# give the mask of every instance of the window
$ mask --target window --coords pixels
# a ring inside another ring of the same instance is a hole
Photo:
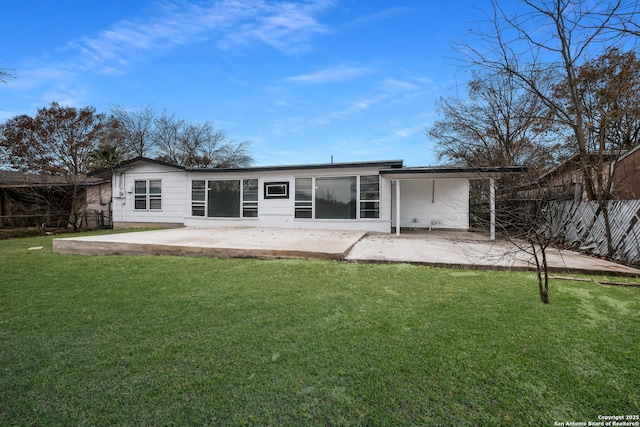
[[[214,181],[208,181],[208,190],[207,192],[208,202],[207,217],[240,217],[240,180],[216,180]]]
[[[147,206],[147,181],[135,181],[134,204],[134,208],[137,210],[146,210]]]
[[[161,185],[161,180],[136,180],[134,184],[134,210],[161,210],[162,206]]]
[[[268,182],[264,184],[264,199],[289,199],[289,182]]]
[[[258,217],[258,179],[248,179],[243,181],[242,202],[242,217]]]
[[[192,183],[192,216],[205,216],[206,200],[206,184],[205,180],[193,180]]]
[[[149,209],[154,210],[160,210],[162,206],[161,199],[161,180],[149,180]]]
[[[295,218],[320,219],[366,219],[379,218],[380,212],[380,180],[379,175],[365,175],[360,177],[354,176],[303,178],[295,178]]]
[[[360,218],[379,218],[379,199],[380,192],[379,175],[372,175],[370,176],[360,176]]]
[[[312,196],[312,178],[295,178],[295,218],[312,218],[312,205],[313,201]]]
[[[315,183],[315,219],[356,219],[356,196],[357,198],[356,176],[351,177],[344,177],[316,178]]]
[[[193,180],[191,193],[192,207],[192,216],[203,216],[214,218],[253,218],[258,216],[258,179],[245,179],[243,180]]]

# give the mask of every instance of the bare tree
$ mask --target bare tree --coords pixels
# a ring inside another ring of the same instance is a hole
[[[579,68],[601,53],[601,46],[622,47],[632,45],[638,41],[632,30],[636,28],[640,13],[635,2],[627,0],[584,2],[577,0],[523,0],[520,5],[525,8],[513,15],[508,14],[496,0],[492,0],[493,12],[490,18],[491,30],[480,33],[474,44],[460,43],[456,49],[463,54],[467,64],[493,72],[503,72],[509,74],[524,88],[536,96],[549,110],[558,126],[565,127],[571,131],[569,141],[578,155],[585,189],[589,199],[598,200],[601,209],[607,209],[594,169],[593,154],[589,151],[590,122],[579,77]],[[557,97],[554,85],[537,77],[542,69],[555,74],[563,84],[564,97]]]
[[[15,78],[14,70],[4,68],[0,68],[0,82],[2,83],[6,83],[8,79]]]
[[[215,130],[213,126],[210,122],[205,122],[200,124],[191,123],[186,126],[183,136],[184,163],[190,167],[207,168],[211,168],[218,167],[218,160],[227,157],[222,151],[228,138],[225,130]]]
[[[129,110],[117,105],[111,107],[111,112],[114,117],[119,123],[119,138],[122,152],[125,157],[145,156],[149,157],[155,155],[154,122],[156,116],[155,109],[151,106],[145,106]]]
[[[251,165],[253,161],[247,151],[249,142],[237,143],[233,140],[229,139],[225,130],[216,130],[210,122],[205,122],[198,124],[191,123],[185,126],[183,137],[183,164],[190,167],[205,168],[223,168],[242,167]]]
[[[228,137],[225,129],[216,129],[211,122],[191,123],[165,110],[158,116],[150,106],[139,110],[129,111],[116,106],[112,110],[121,127],[123,126],[124,156],[133,155],[149,157],[189,167],[211,168],[234,167],[242,167],[251,165],[253,160],[248,151],[250,142],[238,142]]]
[[[183,165],[183,156],[182,154],[184,141],[183,134],[186,122],[175,117],[175,114],[168,114],[164,109],[162,114],[154,119],[153,124],[153,136],[158,152],[157,158],[163,161]]]
[[[250,141],[245,141],[238,143],[233,140],[229,140],[220,150],[217,151],[218,155],[212,157],[215,161],[213,164],[215,168],[233,168],[250,166],[253,162],[253,158],[249,154],[248,149],[250,145]]]
[[[521,200],[513,201],[507,200],[497,201],[498,205],[502,207],[497,214],[501,217],[499,233],[515,247],[518,252],[530,255],[534,262],[536,267],[539,295],[542,302],[546,304],[550,303],[549,286],[549,268],[547,260],[547,251],[558,239],[556,224],[554,220],[554,211],[549,208],[549,198],[544,196],[531,200]]]
[[[553,123],[549,118],[550,112],[540,100],[529,91],[523,89],[512,75],[502,72],[481,74],[474,72],[472,80],[468,84],[468,97],[464,100],[456,98],[440,99],[437,103],[438,111],[443,117],[425,132],[435,141],[439,159],[454,163],[470,166],[501,166],[524,165],[535,171],[546,169],[557,157],[558,145],[554,138]],[[547,74],[541,73],[540,79],[550,79]]]
[[[229,138],[225,130],[215,130],[213,126],[210,122],[205,122],[201,124],[190,124],[187,128],[185,133],[186,137],[185,153],[191,153],[191,158],[185,158],[185,164],[191,167],[208,168],[235,168],[249,166],[254,162],[248,151],[250,145],[249,141],[239,142]]]

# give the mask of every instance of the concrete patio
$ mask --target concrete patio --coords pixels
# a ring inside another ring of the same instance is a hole
[[[354,244],[366,235],[364,231],[349,231],[239,227],[200,228],[188,227],[182,228],[103,235],[53,239],[53,253],[66,254],[109,255],[139,255],[143,254],[205,256],[223,258],[299,258],[344,259]]]
[[[197,228],[186,228],[53,239],[54,254],[109,255],[179,255],[227,258],[234,257],[267,258],[306,258],[344,260],[352,262],[387,262],[410,263],[430,266],[473,269],[535,270],[535,264],[530,254],[506,241],[491,241],[486,234],[465,232],[437,231],[404,234],[397,236],[390,234],[367,234],[361,231],[260,228],[247,227]],[[556,273],[582,273],[640,277],[640,269],[630,267],[575,252],[549,248],[546,253],[550,270]]]

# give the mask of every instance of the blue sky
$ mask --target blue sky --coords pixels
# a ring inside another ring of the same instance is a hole
[[[409,166],[436,164],[432,143],[423,131],[437,119],[434,102],[438,97],[464,94],[468,73],[455,63],[451,46],[483,18],[482,9],[488,9],[488,1],[460,0],[281,0],[118,0],[98,1],[76,0],[3,0],[0,18],[0,67],[11,70],[17,77],[0,86],[0,122],[19,114],[32,114],[53,102],[76,107],[92,106],[104,113],[114,104],[129,109],[149,105],[193,122],[210,121],[237,141],[252,141],[250,150],[257,166],[329,162],[332,155],[336,162],[401,159]]]

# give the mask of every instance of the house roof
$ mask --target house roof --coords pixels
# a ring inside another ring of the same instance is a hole
[[[617,162],[619,162],[626,158],[630,156],[637,151],[640,150],[640,144],[639,144],[634,147],[628,150],[617,159]]]
[[[101,169],[92,172],[87,176],[111,176],[113,170],[129,167],[133,164],[140,162],[145,162],[197,173],[200,172],[214,172],[218,173],[235,172],[252,172],[275,171],[298,170],[323,169],[333,169],[363,167],[370,167],[396,169],[403,167],[403,160],[389,160],[356,162],[330,163],[295,165],[265,166],[234,168],[188,168],[178,165],[157,160],[141,157],[122,162],[110,168]]]
[[[13,171],[0,170],[0,185],[7,185],[24,184],[33,183],[41,181],[40,176],[35,174],[29,174]]]
[[[89,172],[87,176],[92,177],[96,177],[111,178],[113,171],[118,169],[125,168],[133,164],[141,162],[145,162],[154,164],[178,169],[183,170],[187,168],[176,164],[148,158],[139,156],[129,160],[123,161],[110,167],[99,169]]]
[[[565,160],[547,171],[538,177],[534,182],[543,183],[555,176],[563,173],[567,171],[576,170],[580,170],[580,161],[581,155],[578,153],[569,157]],[[608,151],[604,153],[603,157],[604,161],[619,160],[626,156],[637,149],[637,147],[628,151],[620,150]],[[599,155],[593,153],[590,157],[595,157]]]
[[[0,170],[0,188],[13,188],[36,187],[62,186],[73,185],[74,183],[69,177],[53,175],[42,175],[38,174],[13,171]],[[106,181],[103,179],[81,176],[75,184],[87,186],[100,184]]]
[[[526,172],[528,168],[519,166],[495,167],[434,166],[420,167],[404,167],[403,160],[388,160],[352,162],[307,164],[232,168],[189,168],[167,162],[141,157],[122,162],[112,167],[93,171],[87,176],[110,177],[114,170],[129,167],[136,163],[145,162],[195,173],[206,172],[210,173],[253,172],[322,169],[339,169],[372,167],[380,169],[380,174],[399,179],[417,179],[447,177],[474,178],[495,178],[507,174],[514,174]]]
[[[485,167],[446,166],[429,166],[427,167],[411,167],[399,169],[385,169],[380,171],[380,175],[384,175],[398,179],[415,179],[451,177],[462,178],[497,178],[506,174],[517,174],[527,172],[528,168],[521,166]]]
[[[395,169],[403,167],[403,160],[381,160],[383,161],[353,162],[329,163],[294,165],[270,166],[264,166],[240,168],[215,168],[211,169],[197,168],[188,168],[187,170],[191,172],[227,172],[250,171],[260,172],[263,171],[275,171],[298,170],[323,169],[335,169],[361,167],[390,168]]]

